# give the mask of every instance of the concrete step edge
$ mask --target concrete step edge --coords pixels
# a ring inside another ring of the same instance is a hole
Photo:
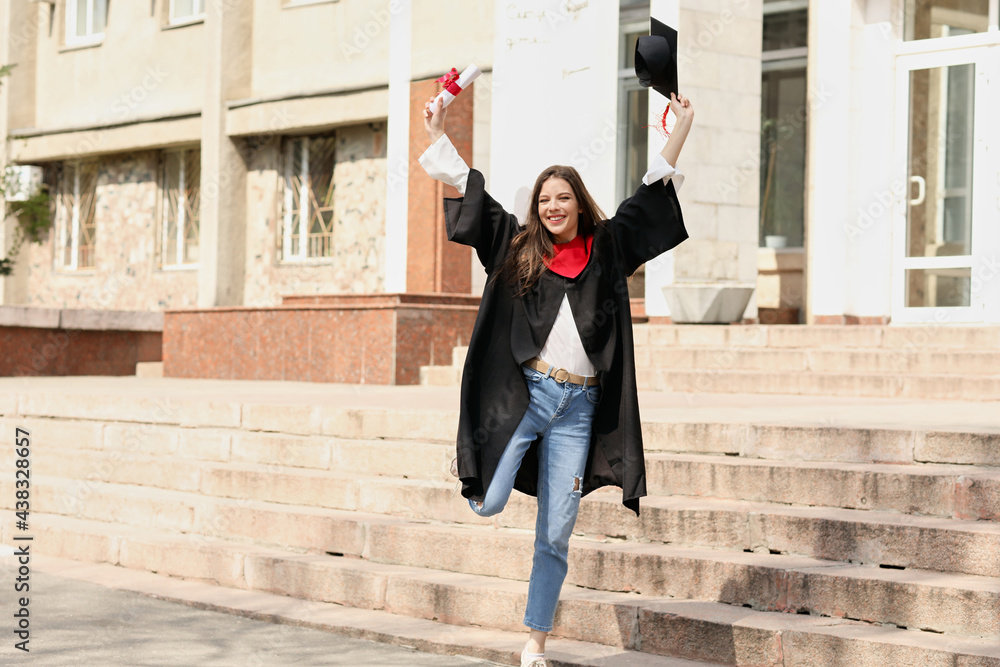
[[[888,464],[836,462],[784,461],[728,456],[649,452],[646,457],[647,485],[649,495],[763,502],[779,506],[824,507],[872,511],[888,511],[961,520],[1000,520],[1000,508],[993,508],[992,498],[1000,489],[1000,467],[930,464]],[[288,504],[275,489],[253,482],[257,479],[279,482],[278,491],[292,486],[291,479],[306,483],[327,482],[354,487],[359,494],[374,494],[408,487],[418,494],[425,490],[457,492],[457,482],[440,465],[433,475],[402,477],[353,468],[335,470],[243,461],[200,461],[103,450],[77,450],[52,447],[36,458],[36,471],[48,457],[55,457],[59,467],[43,476],[69,480],[93,479],[93,471],[103,471],[104,482],[195,493],[221,498],[242,498]],[[219,487],[219,482],[244,489],[255,489],[254,493],[231,492]],[[359,507],[314,503],[310,505],[354,511]],[[754,476],[760,474],[775,482],[760,486]],[[65,466],[72,460],[73,475],[66,474]],[[247,484],[239,485],[234,479],[248,476]]]
[[[811,518],[831,520],[831,512],[840,516],[834,520],[850,523],[866,524],[887,523],[902,527],[943,529],[956,532],[988,533],[1000,536],[1000,523],[950,519],[917,515],[906,515],[892,512],[823,507],[799,506],[769,502],[682,496],[662,496],[648,495],[641,500],[646,508],[673,509],[686,512],[705,511],[733,511],[763,515],[785,515],[807,520]],[[61,486],[85,483],[90,493],[105,489],[115,492],[131,492],[138,491],[162,501],[234,501],[242,507],[299,513],[343,516],[355,520],[378,522],[405,523],[410,519],[384,514],[242,498],[219,497],[190,491],[182,491],[96,480],[76,480],[69,478],[38,475],[33,478],[35,487],[44,485]],[[607,487],[592,493],[585,502],[599,502],[617,509],[620,490]],[[446,490],[452,488],[447,484],[427,484],[427,488]],[[4,507],[14,501],[0,501]],[[514,495],[519,498],[534,501],[526,496]]]
[[[603,578],[604,567],[633,572],[623,578],[681,597],[722,595],[726,602],[743,605],[748,599],[767,609],[805,609],[835,616],[838,606],[848,610],[852,605],[836,600],[837,590],[867,588],[865,595],[893,601],[901,595],[907,604],[896,605],[908,613],[905,624],[974,636],[990,632],[988,612],[979,620],[960,620],[962,613],[941,619],[908,599],[927,599],[937,593],[941,605],[952,602],[956,594],[969,596],[960,609],[973,609],[998,592],[997,578],[944,572],[922,572],[912,566],[909,570],[859,568],[848,563],[798,556],[747,554],[737,550],[640,543],[600,543],[578,537],[571,552],[571,580],[593,589],[611,589],[621,583]],[[522,557],[516,562],[530,563],[530,542],[524,529],[502,528],[477,529],[471,526],[431,524],[380,517],[380,521],[358,521],[351,517],[316,525],[334,537],[320,548],[318,541],[290,542],[299,551],[322,548],[407,567],[433,567],[453,571],[526,580],[528,574],[509,564],[499,570],[493,565],[478,571],[474,558],[465,563],[465,549],[499,548],[509,553],[520,552]],[[252,549],[275,549],[262,543],[262,537],[237,540],[232,534],[212,536],[175,532],[167,534],[210,544],[238,542]],[[96,531],[111,534],[133,533],[144,528],[133,524],[92,523],[62,515],[47,515],[50,522],[82,522]],[[650,584],[649,568],[658,573],[664,568],[687,572],[692,584]],[[855,610],[855,617],[883,621],[904,618],[893,613],[868,611],[864,604]],[[712,587],[720,575],[742,584],[716,593]],[[797,595],[784,598],[774,590],[774,582],[783,582]],[[280,525],[310,523],[307,517],[296,519],[284,513]],[[811,581],[819,597],[815,599],[808,593]],[[427,545],[444,545],[426,554]],[[364,535],[358,540],[353,534],[356,530]],[[405,559],[395,556],[405,552]]]
[[[859,640],[893,644],[915,649],[940,650],[934,645],[944,641],[949,645],[948,650],[958,649],[961,653],[975,655],[990,655],[990,648],[997,650],[993,655],[1000,658],[1000,648],[997,644],[973,639],[949,637],[943,639],[938,635],[891,630],[850,621],[753,611],[716,603],[652,599],[638,606],[635,596],[599,594],[569,590],[563,597],[572,607],[581,596],[588,599],[600,598],[606,604],[610,603],[637,610],[641,626],[643,619],[684,625],[715,624],[731,638],[736,629],[731,623],[760,632],[781,634],[792,632],[802,635],[834,635],[853,643]],[[260,556],[271,562],[261,564],[265,571],[275,570],[281,561],[298,561],[300,565],[309,568],[321,567],[319,577],[327,577],[330,567],[339,568],[341,559],[320,559],[283,554],[274,557]],[[505,589],[510,588],[490,578],[482,578],[481,584],[491,590],[495,588]],[[384,569],[358,560],[345,565],[355,569]],[[653,644],[659,633],[653,633],[653,642],[643,640],[642,647],[660,653]],[[413,572],[418,579],[426,581],[429,575],[427,571]],[[468,585],[472,580],[462,576],[459,580]]]
[[[728,454],[757,459],[902,463],[932,463],[1000,466],[1000,431],[989,428],[963,430],[881,425],[868,426],[856,425],[831,426],[828,422],[805,424],[779,420],[768,422],[700,420],[678,420],[673,411],[653,407],[645,410],[642,426],[647,453],[659,452]],[[444,450],[454,447],[454,436],[449,440],[397,438],[391,433],[356,433],[351,436],[281,431],[257,431],[235,427],[194,428],[176,424],[142,424],[102,419],[15,417],[0,417],[0,423],[22,426],[38,431],[46,427],[88,450],[125,451],[141,449],[147,440],[155,439],[157,451],[174,458],[194,458],[198,460],[228,460],[243,454],[236,439],[245,439],[258,449],[276,438],[286,450],[290,444],[301,443],[330,451],[312,452],[297,467],[328,469],[337,451],[362,445],[409,447],[418,446],[441,448],[443,470],[453,454]],[[423,421],[449,420],[454,411],[419,411]],[[291,454],[283,451],[281,461],[288,461]]]

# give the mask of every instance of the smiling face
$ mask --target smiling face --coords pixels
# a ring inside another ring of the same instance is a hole
[[[537,203],[539,217],[543,225],[550,233],[555,243],[564,243],[573,239],[578,233],[579,216],[583,210],[570,184],[564,179],[557,177],[551,177],[542,184]]]

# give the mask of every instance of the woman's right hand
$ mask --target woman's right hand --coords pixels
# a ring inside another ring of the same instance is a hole
[[[447,112],[447,108],[441,108],[440,102],[435,103],[436,98],[432,98],[425,104],[424,115],[424,124],[428,137],[433,145],[444,133],[444,129]]]

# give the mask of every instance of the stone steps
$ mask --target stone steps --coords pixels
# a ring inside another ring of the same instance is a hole
[[[176,535],[37,513],[33,518],[33,531],[39,544],[47,544],[51,555],[77,557],[233,587],[404,615],[459,626],[479,626],[518,633],[527,586],[523,581],[315,553],[299,553],[189,535]],[[839,665],[912,664],[1000,664],[1000,644],[993,638],[942,636],[934,632],[867,623],[847,618],[842,610],[837,618],[798,613],[776,614],[718,602],[679,599],[636,592],[599,591],[568,584],[564,589],[554,631],[558,636],[653,654],[726,664]],[[963,618],[974,624],[975,607],[957,597],[950,600],[937,595],[932,581],[921,592],[930,596],[937,613],[940,623],[953,625]],[[872,609],[888,609],[898,620],[911,619],[912,599],[887,600],[862,590],[856,597],[866,600]],[[733,595],[748,582],[734,579],[728,590]],[[4,538],[9,539],[13,521],[3,519]],[[653,566],[648,572],[655,579],[665,580],[662,571]],[[422,549],[433,559],[435,547],[424,540]],[[839,568],[845,581],[852,578],[851,568]],[[912,591],[921,587],[911,581],[901,586]],[[526,545],[529,537],[512,538]],[[439,547],[439,554],[455,554]],[[662,565],[678,566],[677,560]]]
[[[752,393],[929,398],[953,400],[1000,400],[1000,327],[893,327],[776,325],[768,326],[644,325],[634,325],[636,360],[639,390],[726,393]],[[455,348],[451,366],[429,366],[421,369],[421,385],[452,386],[459,384],[467,348]]]
[[[655,496],[686,496],[862,510],[876,510],[968,520],[1000,521],[1000,469],[980,466],[877,464],[768,460],[723,456],[650,453],[646,455],[648,494]],[[445,491],[453,495],[457,482],[444,470],[453,452],[449,445],[412,445],[418,453],[406,458],[418,461],[436,458],[423,467],[407,466],[405,475],[383,467],[382,460],[407,444],[375,441],[357,445],[358,457],[342,456],[329,470],[282,465],[278,456],[256,463],[237,456],[232,462],[211,462],[118,452],[46,448],[35,454],[34,464],[51,476],[72,479],[84,472],[103,481],[201,493],[221,497],[242,497],[252,488],[254,499],[283,503],[307,502],[320,507],[363,510],[403,500],[403,508],[425,499],[427,513],[445,511],[441,503],[431,501]],[[450,522],[473,518],[461,503],[455,511],[447,509]],[[10,455],[0,458],[0,463],[11,461]]]
[[[95,415],[93,419],[53,418],[58,406],[45,407],[43,412],[15,419],[0,417],[0,428],[25,427],[41,441],[72,443],[75,449],[154,455],[195,460],[264,463],[308,468],[371,471],[392,476],[447,480],[458,419],[456,410],[426,409],[415,415],[405,410],[394,412],[384,408],[325,410],[311,408],[319,414],[335,414],[317,427],[273,415],[266,421],[252,405],[234,404],[233,411],[246,417],[242,426],[238,419],[225,427],[140,422],[142,417],[122,408],[115,416]],[[658,410],[643,408],[643,443],[647,453],[719,454],[746,459],[916,464],[926,463],[1000,466],[1000,433],[993,424],[962,430],[925,430],[920,428],[855,426],[849,423],[771,424],[746,421],[689,421]],[[0,452],[0,460],[13,455],[9,452]]]
[[[1000,522],[996,522],[1000,474],[1000,422],[986,404],[791,398],[746,397],[737,401],[722,395],[642,394],[648,492],[638,518],[622,507],[620,489],[602,489],[584,498],[570,552],[570,571],[556,631],[598,647],[619,664],[673,665],[677,659],[746,665],[1000,664]],[[136,573],[158,572],[318,605],[349,605],[360,614],[393,612],[458,637],[478,624],[492,632],[520,634],[535,519],[535,500],[515,492],[503,514],[488,520],[472,514],[448,472],[457,424],[456,393],[433,389],[316,387],[284,385],[132,379],[118,384],[101,379],[103,391],[67,390],[65,382],[37,391],[31,378],[0,399],[0,429],[27,428],[32,432],[32,527],[39,553],[121,565]],[[13,507],[13,480],[0,479],[0,507]],[[4,537],[12,537],[13,511],[0,520]],[[11,466],[12,452],[1,451],[0,464]]]
[[[790,555],[900,569],[917,569],[1000,578],[1000,523],[983,521],[962,521],[885,512],[790,506],[746,501],[654,496],[644,499],[642,516],[636,518],[621,507],[618,491],[597,491],[582,502],[576,529],[579,534],[595,538]],[[443,484],[406,482],[364,485],[361,497],[352,488],[342,492],[336,478],[309,486],[303,481],[297,504],[260,499],[268,490],[231,498],[127,484],[37,476],[33,479],[32,508],[40,512],[233,539],[244,539],[362,556],[365,537],[376,525],[398,525],[409,520],[490,523],[469,512],[466,501]],[[534,529],[535,500],[516,493],[493,524],[501,528],[528,530]],[[13,482],[0,481],[3,498],[13,498]],[[12,500],[0,503],[12,510]]]
[[[841,349],[848,348],[901,350],[909,353],[926,350],[983,350],[1000,351],[1000,326],[951,326],[941,325],[919,326],[849,326],[827,325],[741,325],[725,326],[644,324],[633,326],[635,345],[698,347],[752,347],[790,349]]]
[[[970,466],[839,463],[756,460],[735,457],[652,453],[646,457],[648,491],[655,495],[725,498],[795,505],[835,507],[847,509],[884,511],[959,519],[1000,521],[1000,469]]]
[[[925,375],[921,374],[767,371],[736,370],[712,367],[694,370],[639,368],[636,376],[639,390],[702,393],[754,393],[820,396],[864,396],[888,398],[1000,401],[1000,375]]]
[[[1000,400],[1000,366],[995,361],[1000,355],[990,355],[988,364],[984,359],[967,359],[960,368],[973,365],[976,370],[957,370],[952,374],[935,374],[881,369],[844,372],[836,360],[816,362],[815,357],[803,354],[801,359],[784,359],[782,352],[769,352],[759,358],[746,360],[749,355],[739,355],[738,368],[731,367],[728,354],[699,355],[689,358],[685,352],[672,353],[686,360],[677,367],[668,367],[652,360],[647,364],[637,361],[637,386],[640,391],[791,394],[817,396],[860,396],[958,400]],[[461,367],[421,367],[421,384],[427,386],[459,386],[461,381]],[[870,362],[869,366],[886,366],[894,363],[890,358],[883,358]],[[768,363],[771,358],[782,359],[774,364]],[[824,370],[814,370],[818,366]]]
[[[643,346],[636,349],[636,365],[643,368],[666,369],[738,370],[743,371],[842,373],[869,374],[965,375],[1000,375],[1000,351],[916,351],[885,349],[792,349],[737,347],[701,347]]]

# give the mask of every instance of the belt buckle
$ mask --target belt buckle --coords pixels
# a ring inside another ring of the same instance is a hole
[[[570,374],[568,370],[560,368],[555,371],[552,375],[552,378],[558,383],[562,384],[566,383],[569,379]]]

